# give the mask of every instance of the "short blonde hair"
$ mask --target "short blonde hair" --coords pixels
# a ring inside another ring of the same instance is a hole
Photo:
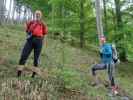
[[[42,17],[42,12],[40,10],[36,10],[35,13],[35,15],[38,14]]]

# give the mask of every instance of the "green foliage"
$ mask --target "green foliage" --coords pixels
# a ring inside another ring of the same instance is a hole
[[[93,13],[93,9],[91,4],[91,0],[84,0],[83,3],[84,11],[83,9],[84,17],[85,18],[80,19],[80,4],[79,0],[48,0],[50,1],[45,0],[41,0],[38,2],[37,0],[33,1],[29,0],[18,0],[18,2],[24,4],[28,6],[34,11],[37,9],[41,9],[46,17],[45,16],[45,20],[49,27],[49,32],[52,33],[57,33],[55,32],[63,33],[65,37],[67,34],[71,33],[71,37],[72,35],[75,39],[75,37],[79,40],[81,28],[80,30],[80,23],[82,19],[84,23],[84,30],[85,36],[84,36],[87,41],[90,42],[91,40],[95,40],[95,36],[94,38],[96,31],[95,24],[95,18]],[[91,39],[92,38],[94,39]]]
[[[70,41],[72,41],[72,43],[78,43],[80,42],[80,34],[82,29],[81,28],[80,23],[82,20],[84,27],[84,36],[83,36],[85,40],[84,39],[85,46],[93,45],[98,44],[97,36],[96,33],[97,33],[96,28],[96,21],[94,9],[95,9],[94,5],[92,5],[93,3],[93,1],[89,0],[83,0],[83,10],[84,18],[80,18],[80,12],[81,10],[80,5],[80,1],[78,0],[32,0],[17,0],[18,3],[26,5],[26,6],[31,8],[33,12],[37,9],[41,9],[45,17],[44,19],[48,25],[49,29],[49,33],[52,35],[55,33],[61,33],[65,39],[67,38],[69,43],[71,43]],[[118,24],[117,19],[117,13],[115,10],[114,6],[117,6],[117,4],[115,4],[111,1],[107,1],[105,2],[107,7],[106,8],[107,16],[106,21],[107,19],[107,31],[105,35],[106,35],[110,43],[111,42],[115,42],[120,52],[120,56],[123,56],[127,58],[125,59],[131,59],[133,58],[132,53],[132,36],[133,30],[132,32],[133,27],[132,20],[132,16],[131,12],[133,8],[131,7],[133,6],[126,6],[128,5],[132,5],[131,3],[124,0],[120,0],[120,7],[121,11],[122,21],[120,26],[124,26],[119,29],[117,28]],[[102,14],[103,20],[104,23],[105,21],[104,14]]]
[[[119,53],[119,55],[122,61],[127,60],[127,59],[131,60],[132,56],[131,58],[132,54],[132,50],[133,46],[131,44],[133,43],[132,39],[133,37],[132,32],[133,34],[132,27],[131,25],[124,25],[126,26],[122,26],[124,27],[120,29],[122,30],[111,32],[113,33],[109,35],[110,39],[108,40],[112,41],[112,39],[114,43],[116,43]]]

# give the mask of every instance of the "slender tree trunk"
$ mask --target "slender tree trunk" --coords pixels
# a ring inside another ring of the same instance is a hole
[[[26,19],[27,8],[28,7],[24,6],[24,11],[23,20],[25,23]]]
[[[55,21],[55,5],[56,4],[52,3],[52,12],[51,16],[52,14],[51,18],[52,28],[53,32],[52,30],[52,36],[54,39],[54,31],[55,27],[54,29]]]
[[[120,0],[115,0],[115,6],[116,14],[117,26],[118,30],[119,29],[123,26],[122,23],[122,15],[120,9],[121,8],[120,5]]]
[[[7,15],[6,14],[7,11],[6,6],[7,0],[4,0],[4,5],[5,11],[4,22],[6,22]]]
[[[111,11],[113,23],[114,30],[116,33],[117,29],[117,25],[116,18],[116,14],[115,14],[113,6],[115,5],[111,5]]]
[[[63,16],[64,18],[63,14],[64,15],[63,9],[65,8],[63,7],[64,5],[65,4],[61,5],[58,6],[58,15],[59,17],[57,18],[62,19],[58,21],[58,26],[61,27],[63,26],[64,28],[63,24],[64,20]]]
[[[13,24],[15,19],[13,18],[15,18],[16,6],[16,1],[14,0],[13,3],[13,7],[12,16],[12,20]]]
[[[30,14],[29,17],[31,21],[32,18],[32,12],[30,8]]]
[[[28,20],[30,20],[30,16],[31,10],[32,9],[28,8]]]
[[[12,17],[12,21],[14,19],[15,9],[16,3],[15,5],[15,0],[13,0],[13,6],[12,15],[11,19]]]
[[[32,15],[33,17],[33,14],[32,9],[31,11],[31,19],[33,19]]]
[[[31,19],[35,18],[34,17],[34,13],[35,12],[31,11]]]
[[[62,9],[62,16],[61,14],[62,19],[63,29],[63,33],[66,38],[65,34],[66,30],[65,31],[66,27],[65,19],[66,13],[64,5],[66,4],[63,4]]]
[[[13,0],[10,0],[10,3],[8,13],[7,18],[7,22],[11,20],[10,15],[11,15],[11,11],[12,7],[11,9]]]
[[[84,5],[84,0],[80,0],[80,47],[83,48],[84,46],[84,10],[83,3]]]
[[[101,4],[100,0],[96,0],[95,4],[96,10],[96,20],[97,24],[96,22],[97,26],[97,32],[99,40],[100,41],[100,38],[103,34],[104,36],[103,31],[103,26],[102,22],[101,9],[100,2]],[[99,41],[100,46],[101,44]]]
[[[108,31],[108,27],[107,24],[108,26],[107,22],[107,18],[106,5],[106,0],[103,0],[104,12],[104,32],[106,33]]]
[[[20,23],[20,19],[21,13],[21,6],[19,4],[18,9],[18,23]]]
[[[120,11],[121,7],[120,0],[115,0],[115,6],[116,14],[117,26],[117,30],[120,31],[123,29],[123,25],[122,18],[121,9]],[[124,43],[120,45],[120,51],[122,52],[119,53],[120,55],[119,54],[121,61],[128,61],[127,58],[127,54],[125,46],[126,48],[126,43],[125,45]],[[120,34],[123,35],[123,38],[122,36],[121,41],[127,41],[125,40],[124,40],[124,33]]]
[[[5,17],[5,11],[4,0],[0,0],[0,24],[1,26],[3,22]]]

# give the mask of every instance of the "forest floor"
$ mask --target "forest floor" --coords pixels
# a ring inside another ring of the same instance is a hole
[[[46,77],[40,75],[34,78],[31,78],[31,72],[25,72],[20,78],[16,77],[16,69],[20,55],[23,44],[24,46],[25,40],[25,32],[24,32],[22,27],[20,26],[4,26],[0,27],[0,100],[133,100],[133,67],[132,69],[133,63],[129,62],[125,63],[121,63],[120,65],[116,66],[116,72],[115,76],[116,78],[116,82],[120,88],[120,95],[118,96],[108,96],[109,90],[104,86],[108,79],[107,73],[106,71],[102,71],[98,72],[99,79],[101,84],[100,83],[100,87],[96,88],[90,85],[92,81],[91,72],[91,67],[95,62],[99,62],[99,57],[97,52],[92,49],[89,50],[85,49],[81,49],[77,47],[72,46],[67,43],[61,43],[60,39],[55,39],[47,38],[47,44],[45,43],[42,51],[41,60],[41,64],[40,66],[41,70],[46,70],[44,75],[48,76]],[[33,57],[32,53],[28,60],[27,65],[28,66],[32,66]]]

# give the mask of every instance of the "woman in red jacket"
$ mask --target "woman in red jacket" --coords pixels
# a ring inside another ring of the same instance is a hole
[[[47,26],[43,23],[41,19],[42,19],[42,15],[41,11],[37,10],[36,12],[35,10],[35,15],[34,19],[26,23],[26,29],[27,35],[27,39],[23,49],[22,52],[19,62],[20,67],[17,72],[17,75],[18,77],[21,76],[22,71],[21,67],[24,66],[27,60],[29,55],[30,55],[31,51],[34,50],[34,66],[37,67],[39,63],[39,58],[41,51],[43,43],[43,40],[48,31],[48,30]],[[34,72],[33,71],[32,77],[34,77],[36,73]]]

